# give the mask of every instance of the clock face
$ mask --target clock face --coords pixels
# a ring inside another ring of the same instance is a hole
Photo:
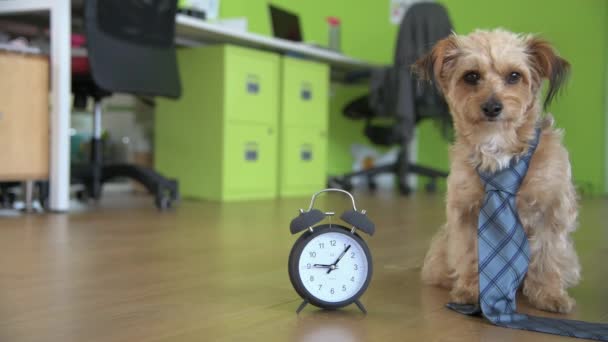
[[[302,241],[303,246],[296,246],[300,254],[293,256],[298,260],[290,262],[290,267],[298,267],[295,271],[298,285],[304,289],[304,297],[312,297],[313,302],[321,303],[321,306],[331,306],[331,304],[347,304],[358,298],[366,288],[371,274],[371,258],[363,240],[359,237],[342,228],[325,228],[315,227],[316,232]]]

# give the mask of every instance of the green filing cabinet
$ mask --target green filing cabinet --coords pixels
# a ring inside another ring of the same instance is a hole
[[[224,201],[271,198],[277,196],[278,160],[278,137],[277,132],[279,105],[280,57],[274,54],[227,45],[219,45],[207,47],[178,50],[178,60],[182,85],[182,97],[177,100],[158,100],[155,121],[155,166],[161,172],[180,181],[181,197]]]
[[[327,177],[327,144],[329,76],[329,70],[328,65],[287,57],[281,59],[281,108],[279,130],[280,151],[279,164],[279,192],[282,197],[295,196],[307,196],[326,187]]]

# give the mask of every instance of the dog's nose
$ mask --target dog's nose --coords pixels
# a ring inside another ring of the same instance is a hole
[[[491,99],[484,103],[481,107],[483,111],[486,116],[492,118],[496,117],[501,114],[503,107],[502,103],[498,100],[494,98],[491,98]]]

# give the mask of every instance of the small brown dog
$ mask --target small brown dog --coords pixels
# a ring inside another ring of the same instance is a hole
[[[429,54],[418,61],[414,67],[422,79],[433,79],[448,102],[454,122],[456,137],[450,151],[451,169],[448,181],[447,204],[447,222],[433,239],[422,269],[422,280],[429,284],[438,285],[451,289],[451,300],[458,303],[477,303],[479,294],[477,240],[478,215],[484,196],[484,190],[476,169],[495,171],[506,167],[512,159],[525,154],[538,126],[542,129],[539,143],[517,197],[518,214],[528,236],[531,256],[528,272],[523,284],[523,293],[536,308],[556,312],[569,312],[575,303],[565,290],[579,282],[580,270],[578,258],[569,235],[576,229],[577,209],[577,196],[571,180],[571,170],[568,153],[561,143],[563,133],[554,127],[551,115],[541,116],[543,110],[552,100],[566,80],[569,69],[569,63],[561,58],[547,41],[534,36],[520,35],[503,30],[475,31],[467,36],[453,35],[438,42]],[[544,78],[549,81],[546,99],[541,104],[541,88]]]

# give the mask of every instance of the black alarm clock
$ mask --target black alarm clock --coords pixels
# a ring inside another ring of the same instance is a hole
[[[357,211],[354,198],[349,192],[339,189],[325,189],[313,195],[307,212],[301,209],[299,215],[291,221],[290,230],[292,234],[305,231],[296,241],[290,253],[288,267],[289,274],[292,285],[303,301],[296,311],[298,314],[308,303],[323,309],[337,309],[355,303],[363,313],[367,312],[359,299],[369,286],[373,269],[371,253],[366,243],[357,232],[363,232],[370,235],[374,234],[375,226],[367,216],[365,210]],[[324,212],[313,208],[316,197],[325,192],[338,192],[349,196],[352,203],[352,209],[343,213],[339,218],[347,225],[335,224],[331,223],[332,212]],[[330,220],[328,224],[318,224],[327,218]]]

